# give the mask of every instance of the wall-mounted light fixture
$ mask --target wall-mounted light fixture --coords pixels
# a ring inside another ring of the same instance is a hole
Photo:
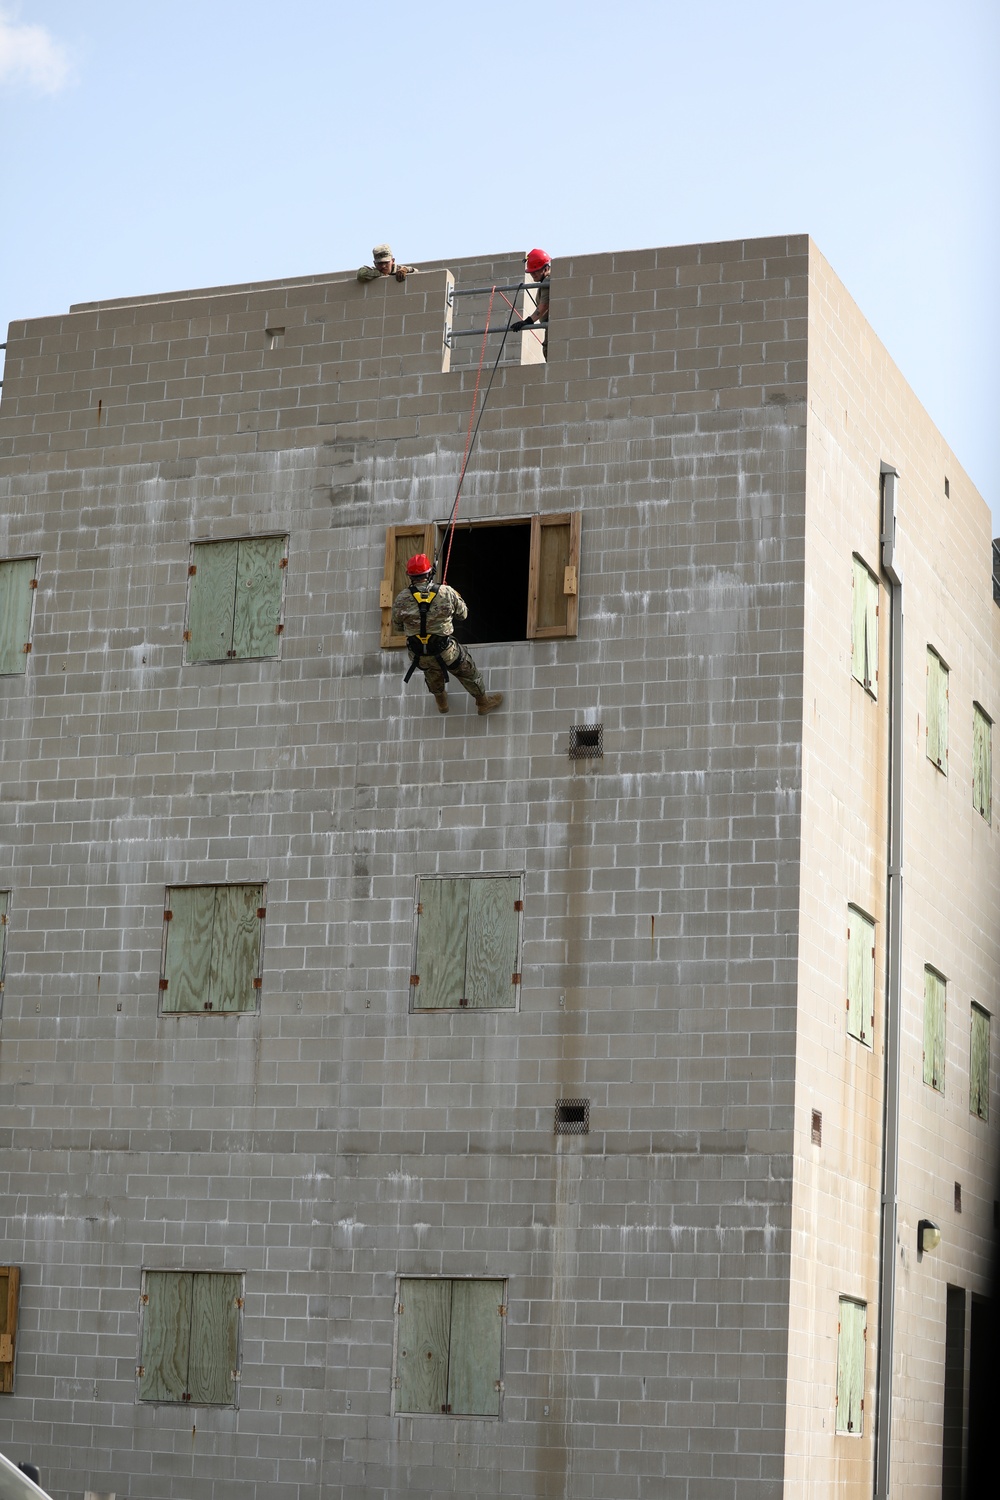
[[[928,1219],[920,1219],[918,1226],[918,1249],[921,1253],[934,1250],[938,1247],[941,1241],[941,1230],[934,1222]]]

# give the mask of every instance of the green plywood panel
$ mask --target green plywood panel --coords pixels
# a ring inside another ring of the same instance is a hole
[[[139,1399],[145,1401],[180,1401],[187,1388],[187,1380],[192,1298],[192,1277],[190,1273],[149,1271],[146,1275],[146,1301],[143,1311],[142,1347],[140,1356]]]
[[[875,932],[874,924],[855,908],[849,908],[848,977],[848,995],[847,1022],[849,1034],[870,1045],[874,998],[874,954]]]
[[[419,886],[419,904],[416,972],[420,980],[414,991],[414,1009],[456,1007],[465,995],[465,977],[470,881],[466,879],[421,879]]]
[[[872,694],[876,693],[878,662],[878,606],[879,592],[878,583],[866,569],[867,584],[865,630],[865,652],[866,674],[865,685]]]
[[[991,821],[992,763],[991,746],[991,721],[976,704],[974,711],[973,768],[973,783],[974,805],[987,821]]]
[[[466,965],[466,993],[470,1006],[480,1008],[512,1007],[515,1003],[516,989],[512,977],[517,967],[517,913],[514,907],[521,891],[518,877],[475,878],[469,881],[469,908]]]
[[[866,680],[866,671],[865,648],[866,632],[865,627],[868,587],[868,576],[867,569],[856,557],[853,562],[852,625],[852,674],[862,685]]]
[[[927,733],[926,738],[928,758],[943,771],[947,770],[948,724],[948,670],[934,651],[927,649]]]
[[[164,976],[168,984],[162,995],[163,1012],[202,1011],[211,997],[212,950],[215,913],[215,886],[172,888],[167,895],[172,916],[167,926],[165,969]]]
[[[413,1279],[400,1281],[398,1325],[397,1364],[398,1389],[397,1410],[401,1412],[440,1412],[447,1403],[452,1282],[445,1279]]]
[[[25,674],[27,662],[25,647],[29,640],[33,591],[31,585],[36,573],[37,558],[3,561],[0,565],[0,675]]]
[[[187,1387],[192,1402],[200,1404],[231,1405],[235,1402],[236,1383],[234,1378],[237,1362],[239,1319],[239,1301],[242,1292],[241,1277],[235,1274],[217,1273],[197,1273],[193,1279],[190,1352]]]
[[[261,936],[261,920],[257,913],[262,904],[263,887],[259,885],[235,885],[214,887],[215,909],[209,994],[213,1009],[217,1011],[248,1011],[257,1007],[257,991],[253,983],[259,972]]]
[[[193,549],[193,562],[197,572],[190,577],[190,588],[188,661],[225,659],[232,649],[239,543],[235,541],[221,542],[196,544]]]
[[[263,537],[240,540],[237,569],[233,645],[237,658],[259,658],[277,656],[279,640],[277,629],[280,620],[282,571],[281,564],[284,553],[284,537]]]
[[[838,1362],[836,1428],[838,1432],[861,1436],[863,1429],[866,1305],[848,1298],[840,1298],[840,1330],[838,1340]]]
[[[943,1094],[945,1085],[945,1038],[946,982],[931,969],[925,968],[925,983],[923,1045],[923,1081]]]
[[[504,1282],[497,1280],[458,1280],[453,1283],[448,1399],[453,1414],[496,1416],[499,1412],[499,1393],[497,1386],[501,1371],[501,1338],[502,1320],[499,1309],[503,1302]]]
[[[989,1118],[990,1036],[990,1015],[978,1006],[973,1005],[971,1017],[970,1072],[970,1111],[986,1122]]]

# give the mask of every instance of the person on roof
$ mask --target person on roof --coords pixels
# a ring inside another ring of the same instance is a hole
[[[503,702],[503,694],[487,693],[482,675],[465,647],[454,638],[454,621],[467,619],[468,609],[460,594],[449,585],[434,585],[434,564],[422,552],[410,558],[406,566],[409,585],[400,591],[393,602],[391,614],[393,629],[406,635],[411,664],[406,680],[418,666],[441,714],[449,711],[446,683],[449,675],[456,677],[475,700],[479,715],[489,714]]]
[[[551,262],[547,252],[539,248],[534,248],[528,252],[526,259],[526,271],[539,286],[534,308],[530,315],[522,319],[512,322],[510,326],[512,331],[526,330],[537,324],[543,325],[545,330],[543,345],[543,352],[547,359],[547,327],[549,316],[549,277],[551,269]]]
[[[403,282],[408,274],[418,269],[413,265],[400,265],[395,262],[390,246],[386,244],[379,244],[372,249],[374,265],[361,267],[356,274],[359,282],[367,282],[386,276],[394,275],[397,282]]]

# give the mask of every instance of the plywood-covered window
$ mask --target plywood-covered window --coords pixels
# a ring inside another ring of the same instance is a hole
[[[243,1302],[243,1278],[242,1273],[163,1271],[145,1271],[141,1313],[140,1363],[137,1371],[139,1400],[145,1402],[188,1403],[195,1405],[237,1406],[240,1347],[240,1321]]]
[[[19,1299],[20,1268],[15,1266],[0,1266],[0,1393],[10,1393],[13,1389],[15,1352],[16,1348]]]
[[[166,893],[162,973],[160,983],[162,1012],[237,1012],[257,1009],[260,988],[264,909],[261,884],[172,887]]]
[[[937,1091],[943,1094],[945,1089],[946,979],[928,965],[924,971],[923,1075],[923,1081]]]
[[[974,704],[973,733],[973,804],[987,822],[991,822],[992,782],[992,745],[991,741],[992,721],[979,704]]]
[[[412,1010],[464,1008],[495,1009],[515,1007],[520,983],[519,953],[522,877],[501,875],[468,877],[420,877],[417,892],[416,951],[415,967],[410,977]]]
[[[879,586],[878,581],[859,556],[855,555],[853,561],[852,645],[851,664],[852,675],[873,697],[877,697]]]
[[[7,944],[8,918],[10,892],[6,890],[0,890],[0,993],[4,986]]]
[[[861,1437],[863,1430],[867,1304],[849,1297],[840,1297],[839,1305],[837,1383],[836,1406],[836,1432]]]
[[[985,1122],[989,1119],[990,1051],[990,1014],[974,1002],[971,1009],[970,1065],[970,1087],[969,1104],[970,1112]]]
[[[948,758],[949,669],[941,657],[932,647],[927,647],[926,687],[926,755],[938,769],[947,774]]]
[[[37,557],[0,560],[0,675],[25,674],[28,655],[31,650],[31,630],[34,593],[37,586]]]
[[[282,588],[287,559],[287,536],[262,536],[193,544],[189,583],[187,653],[188,662],[267,658],[278,655],[282,623]]]
[[[405,564],[408,557],[423,550],[432,559],[437,548],[441,548],[441,571],[447,561],[447,582],[463,596],[469,609],[469,620],[456,627],[456,637],[465,643],[563,638],[577,635],[581,518],[576,511],[481,523],[460,523],[452,536],[435,526],[403,526],[388,528],[380,596],[383,647],[405,646],[405,638],[391,631],[391,604],[406,583]]]
[[[872,1047],[874,1025],[875,963],[875,924],[856,907],[848,906],[848,989],[846,1005],[848,1034]]]
[[[502,1387],[502,1331],[506,1310],[505,1281],[497,1279],[404,1278],[399,1281],[397,1312],[396,1411],[400,1413],[442,1413],[455,1416],[499,1416]]]

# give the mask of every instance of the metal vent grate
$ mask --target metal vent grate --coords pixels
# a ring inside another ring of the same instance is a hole
[[[813,1144],[822,1145],[822,1112],[814,1109],[811,1113],[811,1139]]]
[[[598,758],[603,756],[603,724],[598,724],[572,726],[570,730],[569,759],[589,758]]]
[[[589,1132],[590,1100],[585,1098],[568,1098],[557,1101],[555,1107],[554,1128],[555,1134],[585,1134]]]
[[[962,1213],[962,1190],[961,1183],[955,1181],[954,1186],[954,1209],[956,1213]]]

